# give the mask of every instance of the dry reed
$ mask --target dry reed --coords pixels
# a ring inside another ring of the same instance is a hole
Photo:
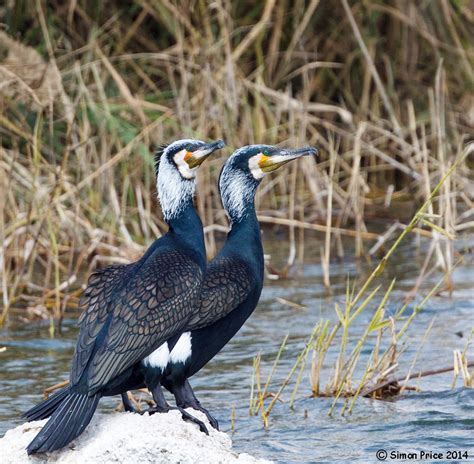
[[[0,22],[7,26],[0,33],[0,254],[2,322],[12,308],[20,308],[25,317],[51,317],[51,331],[66,309],[76,307],[84,275],[97,265],[134,260],[165,227],[156,206],[151,152],[162,141],[191,136],[206,139],[224,138],[230,149],[250,143],[318,146],[323,154],[318,162],[305,158],[292,170],[281,170],[266,181],[257,198],[262,223],[288,226],[291,246],[288,266],[304,256],[302,229],[324,232],[321,251],[325,285],[330,286],[330,258],[343,255],[342,235],[354,236],[356,253],[361,256],[382,252],[395,230],[389,223],[385,232],[370,232],[371,218],[398,218],[402,229],[409,215],[402,214],[425,200],[470,139],[474,122],[473,77],[473,17],[466,2],[416,3],[390,2],[337,2],[268,0],[260,3],[246,1],[180,2],[136,0],[119,3],[109,0],[91,7],[87,1],[67,2],[36,0],[30,9],[21,1],[9,1],[0,7]],[[445,184],[416,232],[431,236],[432,246],[423,271],[433,262],[446,274],[445,288],[452,291],[453,238],[473,227],[472,154]],[[207,163],[200,175],[197,206],[204,223],[209,254],[216,253],[218,233],[226,227],[215,182],[224,155]]]

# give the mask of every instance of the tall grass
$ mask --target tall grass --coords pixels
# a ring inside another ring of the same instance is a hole
[[[248,143],[318,146],[323,154],[318,162],[306,159],[266,180],[257,200],[261,223],[288,226],[290,245],[289,266],[304,255],[304,236],[298,232],[307,229],[323,232],[321,253],[327,288],[331,285],[330,260],[345,253],[341,237],[353,237],[357,256],[380,254],[419,203],[423,202],[473,135],[473,17],[467,1],[416,2],[384,1],[371,2],[267,1],[170,2],[166,0],[48,2],[16,0],[0,6],[0,22],[7,26],[0,33],[0,217],[2,322],[11,308],[28,308],[23,314],[60,320],[66,307],[77,306],[78,287],[87,271],[101,263],[126,262],[137,257],[148,243],[165,229],[156,204],[151,152],[158,143],[182,137],[224,138],[230,150]],[[447,290],[453,288],[448,274],[453,262],[455,234],[473,228],[472,154],[443,186],[415,233],[433,239],[420,280],[435,264],[445,270]],[[226,225],[215,182],[225,154],[208,162],[200,173],[197,207],[205,225],[208,253],[214,255],[219,235]],[[383,233],[370,231],[373,218],[389,221]]]

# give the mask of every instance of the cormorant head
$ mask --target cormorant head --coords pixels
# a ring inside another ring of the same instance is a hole
[[[312,147],[306,147],[298,149],[288,149],[267,145],[250,145],[241,148],[234,152],[227,160],[221,172],[219,183],[220,192],[224,207],[232,222],[239,221],[244,215],[248,205],[252,203],[255,195],[256,189],[265,175],[276,170],[290,161],[306,155],[317,155],[318,150]]]
[[[166,146],[161,147],[155,155],[155,162],[157,178],[157,185],[158,197],[161,204],[165,220],[169,220],[177,216],[182,209],[193,198],[195,187],[195,179],[197,168],[215,151],[224,147],[225,143],[221,140],[215,142],[207,143],[199,140],[189,139],[182,139],[174,142]]]

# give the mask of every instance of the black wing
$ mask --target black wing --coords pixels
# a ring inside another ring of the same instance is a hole
[[[123,275],[117,277],[108,301],[104,301],[105,309],[101,307],[91,311],[91,316],[85,316],[81,323],[81,332],[76,350],[71,379],[72,384],[79,382],[82,373],[86,371],[89,394],[95,392],[129,367],[146,357],[186,324],[193,308],[196,304],[202,280],[202,270],[185,254],[175,250],[157,250],[143,263],[137,264],[133,272],[122,271]],[[99,300],[88,297],[89,304],[97,304]],[[79,370],[75,371],[76,358],[81,360]]]
[[[247,297],[250,293],[253,286],[251,273],[247,265],[242,261],[235,257],[218,257],[210,263],[206,271],[200,299],[201,299],[199,310],[194,312],[187,326],[188,331],[208,326],[227,315],[239,306]]]
[[[127,278],[133,271],[137,263],[121,265],[114,265],[101,269],[97,270],[90,275],[87,286],[82,295],[79,304],[80,306],[85,308],[79,319],[80,330],[71,372],[71,383],[77,383],[82,375],[88,363],[90,357],[95,345],[97,335],[104,325],[108,316],[113,309],[112,301],[114,297],[120,290],[126,286]]]

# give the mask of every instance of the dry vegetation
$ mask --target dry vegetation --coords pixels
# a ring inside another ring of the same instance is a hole
[[[0,71],[0,290],[4,318],[12,308],[22,308],[23,315],[48,314],[59,320],[66,307],[75,307],[85,272],[102,262],[127,261],[137,256],[150,241],[165,230],[156,202],[151,152],[159,142],[190,136],[205,139],[225,138],[229,150],[252,142],[292,145],[311,144],[322,149],[319,163],[306,159],[271,177],[261,189],[258,200],[261,222],[288,226],[291,248],[289,266],[305,252],[295,245],[299,230],[320,230],[326,286],[330,287],[330,260],[344,253],[341,236],[354,237],[356,256],[377,254],[390,241],[461,154],[472,136],[474,123],[473,12],[471,1],[414,2],[399,0],[365,2],[268,0],[261,2],[139,0],[119,2],[9,0],[0,7]],[[453,239],[474,225],[473,156],[471,152],[446,182],[413,231],[433,239],[422,274],[435,262],[448,274],[454,260]],[[216,251],[216,235],[226,224],[215,185],[224,153],[201,169],[197,203],[205,228],[209,255]],[[369,225],[373,218],[391,219],[384,234],[375,234]]]

